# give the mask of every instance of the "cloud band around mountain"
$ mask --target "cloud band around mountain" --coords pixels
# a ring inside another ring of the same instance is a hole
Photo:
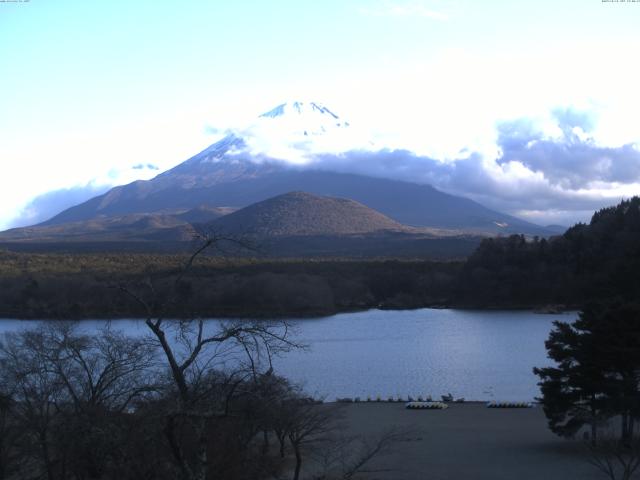
[[[289,162],[292,168],[312,168],[403,180],[431,185],[446,192],[471,198],[491,208],[539,223],[572,223],[578,220],[586,221],[593,210],[640,192],[640,149],[633,143],[617,146],[600,145],[594,138],[595,118],[590,113],[569,109],[559,109],[551,113],[552,125],[545,128],[531,118],[521,118],[499,123],[496,127],[498,155],[493,157],[477,152],[467,152],[455,158],[443,160],[401,149],[380,149],[372,145],[369,149],[354,148],[342,153],[326,153],[306,147],[304,142],[287,146],[297,156]],[[44,221],[63,210],[104,192],[109,187],[90,184],[49,192],[32,199],[12,226],[24,226]],[[246,158],[259,162],[279,159],[284,147],[273,150],[273,145],[267,145],[258,151],[250,140],[245,147],[228,151],[227,155]],[[133,167],[154,168],[153,164],[141,163]],[[244,135],[255,133],[244,131]]]
[[[97,185],[90,183],[85,185],[50,191],[36,197],[31,200],[27,205],[22,208],[20,215],[11,222],[11,227],[22,227],[37,224],[47,220],[64,210],[88,200],[109,190],[110,186],[106,185]]]
[[[378,176],[428,184],[450,193],[469,197],[492,208],[544,223],[585,221],[590,213],[608,203],[615,203],[622,197],[640,193],[640,150],[637,144],[632,143],[614,147],[599,145],[591,135],[594,120],[586,113],[570,110],[554,111],[556,134],[550,137],[530,119],[524,118],[502,123],[497,126],[499,155],[494,159],[474,152],[446,161],[416,154],[407,150],[353,151],[337,155],[333,154],[316,155],[312,164],[317,168]]]

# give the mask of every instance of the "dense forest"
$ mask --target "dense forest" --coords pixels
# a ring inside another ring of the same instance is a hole
[[[578,224],[568,229],[564,235],[547,239],[536,238],[529,240],[522,236],[485,239],[465,264],[456,284],[457,304],[480,306],[537,306],[550,304],[572,306],[582,306],[587,300],[617,298],[621,300],[634,300],[640,293],[640,198],[634,197],[613,207],[602,209],[594,214],[589,224]]]
[[[579,308],[589,299],[618,298],[622,300],[637,298],[640,290],[640,198],[635,197],[616,206],[597,211],[589,224],[578,224],[568,229],[564,235],[550,238],[528,238],[521,235],[485,239],[467,260],[427,261],[416,259],[307,259],[224,258],[218,255],[201,255],[184,277],[174,282],[189,256],[185,254],[103,253],[84,254],[0,252],[0,317],[19,318],[91,318],[145,316],[140,306],[121,292],[122,286],[143,292],[152,288],[178,297],[167,314],[174,317],[211,316],[243,316],[262,317],[327,315],[335,312],[372,308],[466,307],[473,308],[539,308],[549,306]]]
[[[136,302],[121,293],[122,285],[145,294],[152,288],[177,297],[166,314],[176,318],[199,316],[233,316],[272,317],[297,315],[306,316],[325,315],[337,312],[377,307],[386,308],[415,308],[427,305],[441,305],[446,303],[461,266],[461,262],[429,262],[413,260],[277,260],[237,259],[223,260],[217,257],[200,256],[186,275],[176,284],[175,280],[187,260],[187,255],[110,254],[28,254],[5,252],[0,254],[0,318],[114,318],[144,316],[144,312]]]

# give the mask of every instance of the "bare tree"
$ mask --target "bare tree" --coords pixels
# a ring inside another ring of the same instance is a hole
[[[77,323],[55,322],[42,326],[37,332],[37,340],[32,347],[38,359],[53,375],[57,375],[74,407],[76,413],[93,408],[104,408],[111,411],[124,412],[130,407],[132,402],[157,388],[152,374],[155,363],[155,346],[143,338],[132,338],[112,329],[108,323],[96,336],[79,333]]]
[[[290,340],[290,328],[286,322],[249,321],[226,321],[208,322],[201,318],[172,321],[165,318],[166,313],[179,299],[177,293],[184,278],[192,268],[197,258],[210,248],[220,248],[224,243],[245,246],[243,242],[236,239],[212,235],[201,237],[201,244],[174,275],[173,285],[168,291],[160,292],[153,277],[149,275],[144,283],[136,286],[120,284],[118,288],[137,302],[144,310],[146,316],[145,323],[161,348],[170,374],[171,383],[176,392],[174,409],[167,413],[166,432],[173,456],[184,478],[191,480],[204,480],[211,477],[208,467],[208,455],[209,431],[212,419],[224,417],[229,413],[219,401],[212,401],[211,396],[203,393],[207,391],[206,373],[215,368],[231,368],[255,377],[260,369],[272,370],[271,357],[297,346]],[[177,434],[179,420],[185,420],[190,427],[196,440],[196,454],[194,461],[189,462]]]
[[[286,434],[292,447],[295,458],[295,466],[292,480],[299,480],[302,466],[304,449],[312,445],[329,441],[330,434],[337,431],[340,405],[318,405],[301,397],[289,403],[287,416],[288,420],[286,428]]]
[[[14,420],[24,432],[25,441],[21,449],[21,455],[25,463],[29,464],[30,468],[49,480],[54,480],[57,457],[52,445],[52,434],[56,426],[58,406],[64,399],[64,390],[61,382],[39,358],[39,345],[41,345],[42,333],[33,331],[6,334],[4,341],[0,345],[0,370],[3,380],[14,401],[12,412]]]
[[[609,432],[609,433],[602,435],[596,445],[589,444],[589,450],[588,462],[605,475],[611,480],[630,480],[634,475],[640,466],[640,438],[636,437],[622,441]]]
[[[371,468],[372,461],[391,452],[398,442],[402,441],[414,432],[409,430],[391,429],[373,437],[349,436],[340,435],[327,442],[320,448],[313,452],[313,458],[319,466],[319,473],[313,476],[313,480],[351,480],[359,475],[386,472],[390,469]]]
[[[5,391],[6,386],[0,383],[0,479],[10,478],[18,470],[20,457],[18,453],[18,443],[22,436],[22,431],[14,417],[15,402],[11,394]]]
[[[132,403],[154,390],[150,367],[153,361],[153,347],[141,339],[132,339],[106,328],[100,334],[91,336],[80,333],[76,323],[50,322],[33,329],[7,334],[0,346],[0,362],[3,384],[12,393],[12,421],[24,432],[25,440],[21,446],[21,457],[27,460],[30,470],[41,471],[48,479],[63,478],[72,473],[79,477],[99,478],[117,453],[122,440],[119,429],[121,417],[130,410]]]

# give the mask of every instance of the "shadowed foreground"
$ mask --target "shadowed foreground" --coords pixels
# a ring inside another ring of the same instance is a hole
[[[605,477],[587,462],[587,450],[581,441],[569,441],[558,438],[548,430],[542,408],[524,409],[489,409],[480,403],[451,404],[447,410],[405,410],[404,404],[368,403],[347,406],[345,412],[350,434],[375,435],[391,427],[413,429],[389,454],[374,459],[368,468],[379,471],[370,473],[366,478],[375,479],[414,480],[423,479],[437,480],[454,479],[493,480],[534,480],[601,479]]]

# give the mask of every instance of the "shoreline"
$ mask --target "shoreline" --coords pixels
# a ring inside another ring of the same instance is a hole
[[[439,310],[448,310],[488,312],[500,311],[505,312],[511,311],[516,312],[528,312],[540,315],[561,315],[580,311],[581,306],[564,306],[560,309],[547,309],[548,305],[506,306],[475,306],[463,305],[459,306],[451,305],[427,305],[417,307],[413,306],[404,308],[396,306],[389,307],[381,306],[376,306],[335,310],[319,312],[299,311],[277,314],[262,314],[252,311],[242,313],[238,312],[214,312],[210,315],[200,315],[196,317],[178,317],[168,318],[168,320],[185,320],[201,318],[209,319],[256,320],[264,321],[273,320],[304,320],[319,319],[344,314],[365,312],[374,310],[391,312],[398,311]],[[80,321],[111,320],[115,321],[124,320],[145,320],[147,316],[134,314],[128,315],[96,315],[88,317],[81,317],[65,316],[44,318],[40,316],[21,315],[0,310],[0,322],[7,320],[32,321]]]

